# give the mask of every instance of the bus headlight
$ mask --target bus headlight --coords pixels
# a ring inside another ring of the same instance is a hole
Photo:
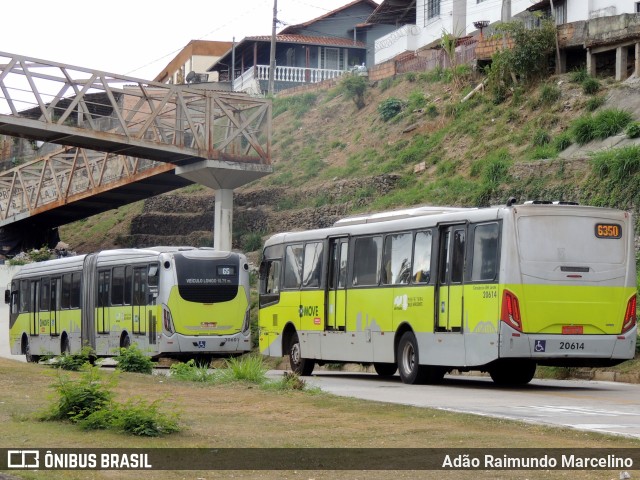
[[[249,330],[250,326],[250,309],[247,309],[245,314],[244,321],[242,328],[242,332],[246,332]]]

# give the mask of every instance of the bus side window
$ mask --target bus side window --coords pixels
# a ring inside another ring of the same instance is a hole
[[[290,245],[285,248],[285,259],[284,282],[283,288],[299,288],[301,284],[301,280],[303,256],[303,245]]]
[[[352,284],[355,286],[370,285],[377,285],[381,268],[382,248],[382,237],[377,236],[375,237],[365,237],[355,239],[354,248],[354,258],[353,277]]]
[[[280,267],[281,263],[280,260],[269,260],[262,263],[260,270],[260,277],[261,281],[260,286],[260,294],[279,294],[280,276]]]
[[[72,274],[71,281],[70,302],[69,307],[73,309],[80,308],[81,290],[81,273],[77,272]]]
[[[430,230],[427,231],[417,232],[415,237],[413,259],[413,263],[412,278],[414,283],[429,283],[430,279],[431,256],[432,240],[432,234]]]
[[[50,281],[49,277],[43,277],[41,280],[41,285],[40,300],[39,311],[50,311],[51,306],[50,301]]]
[[[124,275],[125,267],[122,266],[118,267],[114,267],[111,282],[111,305],[123,305],[124,299]]]
[[[316,243],[309,243],[305,245],[305,250],[303,270],[303,286],[306,287],[316,288],[320,286],[323,261],[323,244],[318,242]]]
[[[20,283],[20,290],[19,297],[20,306],[19,310],[21,314],[22,313],[29,312],[30,285],[28,280],[21,280]]]
[[[385,242],[383,261],[384,268],[382,272],[382,284],[409,284],[411,261],[411,249],[412,233],[403,233],[401,234],[386,235]]]
[[[486,224],[477,225],[474,230],[471,276],[471,281],[495,281],[498,270],[498,257],[499,223]]]

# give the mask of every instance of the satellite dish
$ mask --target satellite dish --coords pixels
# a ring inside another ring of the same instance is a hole
[[[191,83],[192,83],[197,79],[197,75],[194,71],[190,71],[187,75],[186,78],[186,82],[190,84]]]

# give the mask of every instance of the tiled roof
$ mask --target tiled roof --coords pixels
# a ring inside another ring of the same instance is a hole
[[[345,47],[366,48],[366,43],[358,41],[354,42],[353,40],[339,37],[309,36],[285,34],[286,35],[278,34],[276,37],[277,42],[330,46]],[[260,41],[271,42],[271,36],[264,35],[266,36],[259,36],[247,37],[243,39],[243,43],[247,41]]]
[[[319,21],[336,14],[343,10],[344,10],[360,3],[364,3],[369,4],[372,8],[376,9],[378,6],[378,4],[372,0],[354,0],[348,4],[331,11],[321,16],[300,24],[296,25],[292,25],[287,27],[283,29],[281,33],[285,33],[292,32],[298,29],[307,27],[312,24]]]

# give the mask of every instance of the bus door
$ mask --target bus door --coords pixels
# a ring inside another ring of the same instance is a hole
[[[325,329],[330,330],[344,330],[346,322],[346,290],[348,247],[348,238],[335,238],[330,240],[329,248],[330,252],[328,277],[327,286],[327,295],[325,313]]]
[[[60,312],[60,306],[59,297],[61,286],[61,277],[51,278],[50,291],[50,336],[56,336],[60,334],[60,320],[59,316]]]
[[[103,270],[98,272],[98,295],[96,311],[97,332],[100,333],[105,334],[110,332],[109,303],[109,293],[111,278],[111,274],[110,270]]]
[[[133,299],[132,306],[133,310],[132,319],[132,332],[135,334],[142,334],[146,332],[146,324],[148,312],[147,303],[148,305],[148,288],[147,271],[148,267],[146,265],[133,268]]]
[[[29,334],[32,335],[39,335],[39,321],[40,289],[40,280],[34,280],[30,282],[30,302],[31,306],[30,311]]]
[[[442,226],[440,232],[438,271],[438,277],[436,319],[436,331],[460,331],[462,327],[463,309],[463,281],[465,254],[466,225]]]

